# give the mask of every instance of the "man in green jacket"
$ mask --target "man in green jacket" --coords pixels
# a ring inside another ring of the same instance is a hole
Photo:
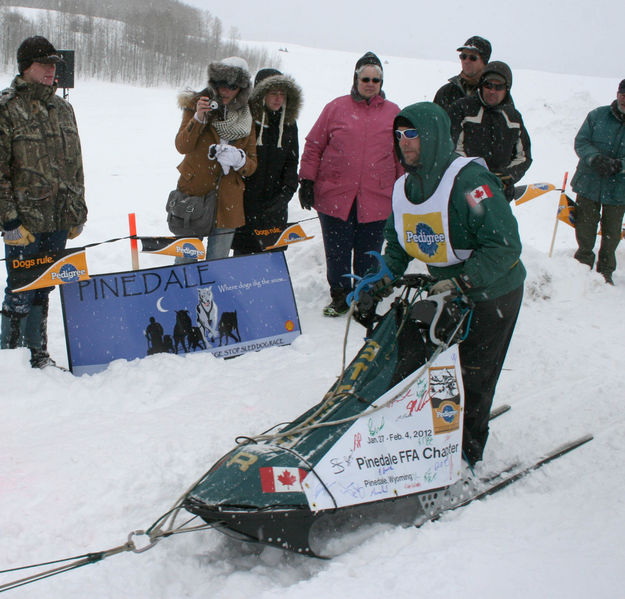
[[[437,293],[456,289],[472,300],[475,305],[468,334],[459,348],[465,393],[463,448],[465,458],[471,465],[481,460],[488,433],[488,420],[496,385],[514,329],[522,301],[525,270],[520,260],[521,246],[517,225],[498,178],[487,170],[480,159],[459,157],[454,151],[449,118],[442,108],[428,101],[407,106],[395,119],[396,151],[407,173],[394,184],[393,211],[384,230],[387,243],[384,259],[394,276],[401,276],[413,258],[425,262],[431,275],[437,280],[431,291]]]
[[[616,99],[608,106],[603,106],[595,109],[588,114],[575,139],[575,150],[580,159],[571,184],[573,189],[577,194],[577,204],[575,218],[576,238],[579,247],[574,256],[578,261],[593,268],[595,260],[594,248],[599,220],[601,224],[602,238],[596,268],[608,284],[614,285],[612,275],[616,267],[615,252],[621,238],[623,218],[625,211],[625,79],[620,82]]]
[[[0,345],[2,349],[24,346],[31,350],[31,366],[41,368],[53,363],[47,351],[47,321],[49,288],[13,293],[10,266],[13,259],[23,259],[36,253],[60,251],[65,247],[66,241],[79,235],[87,218],[81,149],[74,112],[70,104],[56,95],[55,72],[61,57],[51,43],[40,35],[23,40],[17,52],[19,73],[0,97],[0,218],[8,276],[2,310]]]

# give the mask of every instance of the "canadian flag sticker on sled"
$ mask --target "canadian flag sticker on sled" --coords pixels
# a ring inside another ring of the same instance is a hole
[[[262,492],[267,493],[302,492],[301,482],[307,474],[305,470],[294,467],[260,467],[260,473]]]
[[[488,185],[483,185],[478,187],[472,191],[467,193],[467,200],[469,204],[473,207],[477,206],[482,200],[492,197],[493,195]]]

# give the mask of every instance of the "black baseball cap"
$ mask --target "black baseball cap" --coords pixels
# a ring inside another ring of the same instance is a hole
[[[466,51],[473,51],[478,53],[482,59],[484,63],[488,63],[492,52],[492,47],[489,41],[479,36],[471,36],[462,47],[457,48],[457,52]]]

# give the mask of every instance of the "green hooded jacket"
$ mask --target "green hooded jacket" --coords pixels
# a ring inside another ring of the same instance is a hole
[[[457,278],[474,301],[483,301],[501,296],[519,287],[525,279],[526,271],[520,259],[521,243],[516,220],[506,199],[499,179],[484,167],[474,162],[463,168],[456,178],[451,192],[449,208],[449,227],[452,246],[456,249],[471,249],[473,254],[465,261],[456,265],[441,267],[428,265],[429,273],[438,280]],[[407,107],[400,112],[396,119],[408,120],[418,130],[421,147],[420,163],[415,167],[402,162],[408,174],[405,189],[408,200],[419,205],[434,193],[448,167],[457,157],[451,137],[449,117],[443,109],[431,102],[421,102]],[[384,257],[386,263],[395,276],[402,275],[413,258],[400,246],[394,224],[394,217],[392,213],[385,226],[386,247]],[[481,186],[488,186],[493,195],[472,207],[466,195]],[[395,148],[401,160],[402,155],[397,142]]]
[[[625,205],[625,114],[620,112],[616,100],[609,106],[603,106],[595,109],[589,113],[575,138],[575,150],[580,159],[571,184],[573,190],[580,195],[598,203],[610,205]],[[619,173],[611,176],[600,176],[590,165],[591,160],[599,154],[621,160],[623,167]]]

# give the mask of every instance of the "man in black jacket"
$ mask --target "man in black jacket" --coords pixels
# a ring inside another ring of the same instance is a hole
[[[451,105],[457,100],[466,96],[472,96],[476,94],[478,83],[484,68],[490,59],[492,49],[489,41],[479,36],[471,36],[462,47],[457,48],[462,68],[460,74],[449,79],[449,82],[438,90],[433,101],[449,112]]]
[[[490,171],[499,177],[504,187],[506,198],[510,203],[514,198],[514,184],[520,180],[532,163],[530,139],[519,111],[515,108],[510,96],[510,90],[512,83],[512,72],[506,63],[494,61],[486,66],[480,79],[477,96],[457,100],[450,109],[451,131],[457,153],[463,156],[476,156],[484,159]]]

